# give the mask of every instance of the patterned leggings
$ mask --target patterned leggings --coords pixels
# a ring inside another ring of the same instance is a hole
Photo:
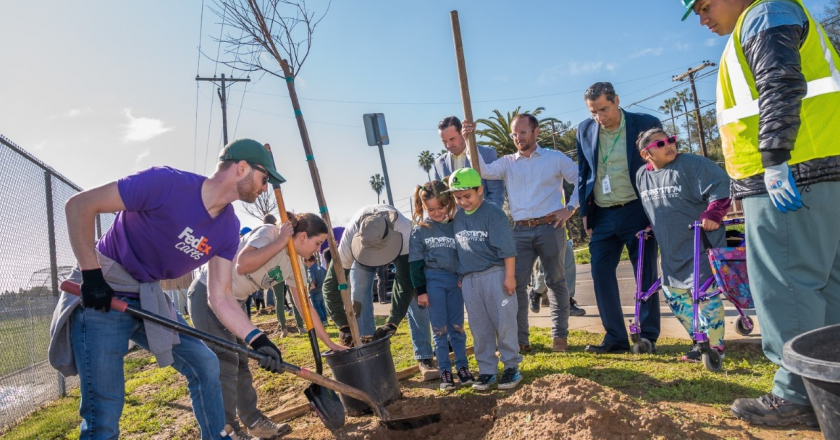
[[[700,303],[700,330],[706,332],[709,338],[710,346],[722,349],[724,345],[725,322],[724,317],[724,310],[721,295],[716,295],[710,299]],[[688,289],[682,289],[663,285],[662,290],[670,307],[674,314],[689,334],[691,337],[693,305],[691,293]]]

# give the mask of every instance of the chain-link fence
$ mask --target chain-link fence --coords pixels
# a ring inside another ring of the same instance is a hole
[[[0,233],[0,433],[42,405],[63,395],[67,389],[79,386],[77,377],[64,379],[47,363],[47,349],[49,342],[49,324],[57,301],[58,285],[70,272],[76,263],[71,249],[63,207],[66,201],[80,190],[78,186],[6,138],[0,136]],[[114,215],[103,215],[98,219],[97,236],[108,229],[113,220]]]

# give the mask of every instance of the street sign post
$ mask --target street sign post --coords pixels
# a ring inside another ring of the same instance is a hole
[[[364,114],[363,118],[366,131],[367,141],[369,146],[378,146],[385,183],[387,196],[389,205],[394,206],[389,177],[385,160],[383,145],[389,145],[389,140],[384,115],[383,113],[373,113],[369,114]]]

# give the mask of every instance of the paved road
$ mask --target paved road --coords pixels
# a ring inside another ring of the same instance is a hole
[[[591,273],[591,266],[588,264],[576,265],[577,274],[575,298],[579,305],[584,306],[595,306],[596,302],[594,292],[594,288]],[[618,266],[617,273],[622,306],[634,306],[634,296],[636,289],[635,280],[635,276],[633,272],[632,265],[629,261],[621,261]],[[660,299],[663,307],[668,307],[664,300],[664,296],[660,294]]]

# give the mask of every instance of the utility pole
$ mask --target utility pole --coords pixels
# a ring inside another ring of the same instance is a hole
[[[699,139],[702,155],[707,158],[707,152],[703,127],[702,119],[699,108],[699,102],[696,91],[695,82],[695,73],[707,67],[712,67],[716,64],[708,61],[704,61],[699,65],[689,69],[686,73],[672,77],[672,81],[683,81],[688,78],[691,88],[695,110]]]
[[[221,74],[220,82],[221,84],[217,88],[217,92],[221,102],[223,125],[223,142],[226,146],[228,142],[227,121],[227,117],[226,113],[227,107],[226,83],[231,82],[250,82],[250,78],[226,78],[225,74]],[[212,78],[202,78],[197,75],[195,79],[198,81],[210,81],[214,83],[220,79],[215,76]]]

